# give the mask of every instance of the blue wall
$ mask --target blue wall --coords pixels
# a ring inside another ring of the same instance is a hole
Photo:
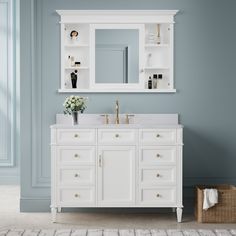
[[[148,113],[179,113],[184,129],[184,187],[185,204],[193,198],[193,186],[198,183],[236,183],[236,128],[235,124],[236,116],[236,110],[235,106],[236,96],[235,90],[236,86],[236,46],[235,15],[236,1],[232,0],[130,0],[76,0],[39,0],[21,0],[21,141],[21,211],[48,210],[50,194],[50,133],[49,126],[55,122],[55,114],[62,112],[62,104],[66,94],[58,94],[60,71],[60,39],[59,16],[55,13],[55,9],[179,9],[180,13],[176,16],[175,33],[175,85],[178,91],[174,94],[89,94],[88,113],[113,112],[115,98],[120,100],[121,112]]]

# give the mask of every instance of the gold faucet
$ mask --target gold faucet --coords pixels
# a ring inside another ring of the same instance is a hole
[[[119,103],[117,99],[116,101],[116,107],[115,105],[116,116],[115,123],[118,124],[120,123],[119,118]]]

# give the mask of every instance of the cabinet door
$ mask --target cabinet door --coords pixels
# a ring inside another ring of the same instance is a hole
[[[100,146],[98,153],[98,204],[108,206],[116,206],[114,205],[122,206],[133,205],[135,202],[135,146]]]

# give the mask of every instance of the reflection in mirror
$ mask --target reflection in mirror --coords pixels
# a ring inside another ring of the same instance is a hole
[[[96,49],[95,52],[95,83],[139,83],[139,29],[96,29],[95,34]]]

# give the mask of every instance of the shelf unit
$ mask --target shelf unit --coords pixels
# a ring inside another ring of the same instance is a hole
[[[104,10],[56,10],[61,18],[61,80],[59,92],[62,93],[109,93],[113,92],[124,93],[172,93],[176,92],[174,85],[174,22],[174,17],[178,11],[174,10],[135,10],[131,11],[121,10],[108,11]],[[133,24],[138,24],[142,26],[144,30],[139,35],[142,45],[142,52],[139,57],[139,85],[123,84],[125,85],[116,84],[112,88],[109,83],[103,86],[94,87],[95,75],[92,61],[94,47],[91,34],[94,23],[102,25],[107,23],[115,25],[124,24],[130,25]],[[156,83],[157,87],[152,89],[148,89],[148,81],[149,77],[153,78],[153,74],[162,74],[162,79],[158,79]],[[71,75],[77,69],[77,88],[72,88]],[[70,33],[74,30],[78,32],[78,37],[72,40]],[[73,65],[74,62],[81,62],[79,67]],[[157,35],[160,35],[160,41],[158,41]],[[71,63],[71,58],[75,59]]]

